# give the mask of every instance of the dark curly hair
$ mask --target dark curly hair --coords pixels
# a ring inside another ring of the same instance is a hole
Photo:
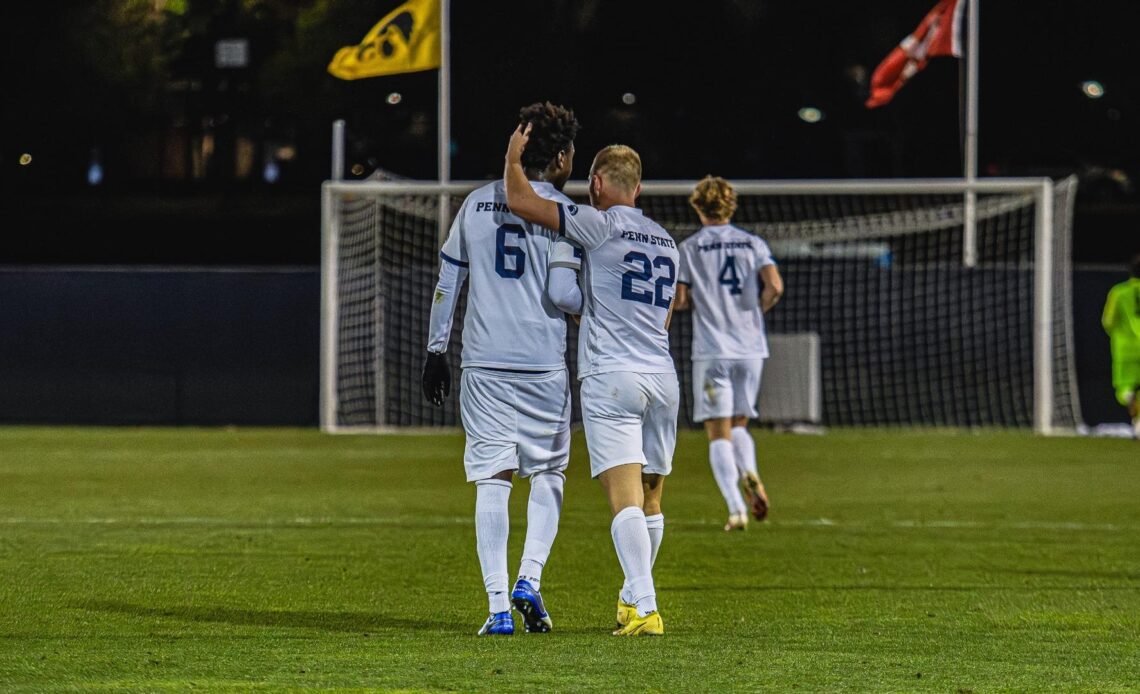
[[[533,124],[530,137],[522,156],[522,163],[525,168],[541,171],[546,170],[555,160],[558,153],[567,150],[573,143],[580,129],[580,125],[572,110],[560,105],[555,105],[547,101],[532,104],[521,109],[519,113],[520,124]]]

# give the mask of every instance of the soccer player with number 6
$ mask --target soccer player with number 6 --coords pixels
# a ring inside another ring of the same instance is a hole
[[[765,240],[729,223],[737,206],[735,190],[725,179],[709,176],[698,183],[689,200],[699,217],[703,228],[682,242],[676,310],[694,309],[692,355],[694,411],[695,420],[704,422],[709,441],[710,466],[730,512],[725,531],[747,528],[748,517],[738,482],[743,482],[754,517],[762,521],[768,513],[768,498],[758,473],[754,441],[747,430],[748,420],[757,416],[756,405],[764,362],[768,353],[763,314],[772,308],[783,294],[783,281]]]
[[[424,396],[438,406],[450,392],[450,376],[445,355],[460,287],[469,275],[471,281],[464,324],[460,405],[466,440],[464,459],[467,480],[476,486],[475,519],[476,544],[491,612],[478,635],[513,635],[512,605],[521,612],[527,632],[548,632],[552,623],[539,592],[541,573],[558,530],[569,451],[570,395],[565,355],[567,329],[565,315],[549,296],[571,296],[577,291],[574,250],[550,228],[541,228],[511,213],[501,180],[476,189],[464,200],[441,251],[441,267],[430,316],[430,334],[423,374]],[[536,103],[521,110],[519,120],[534,129],[534,143],[525,161],[524,185],[541,199],[570,203],[560,191],[571,172],[578,121],[570,110],[547,103]],[[507,593],[508,502],[514,474],[530,478],[527,530],[519,576],[511,593]],[[547,284],[560,279],[571,285],[556,292]]]
[[[679,400],[678,383],[667,337],[678,257],[676,245],[669,233],[635,207],[642,173],[640,157],[629,147],[614,144],[599,151],[591,166],[589,192],[592,206],[582,206],[541,198],[526,181],[523,160],[533,143],[532,128],[517,128],[509,143],[504,174],[508,202],[513,212],[529,222],[556,229],[585,250],[582,268],[583,300],[578,362],[583,416],[592,475],[602,481],[613,515],[610,533],[626,580],[618,600],[616,635],[662,635],[664,625],[658,612],[652,570],[664,529],[661,501],[664,479],[671,471]]]

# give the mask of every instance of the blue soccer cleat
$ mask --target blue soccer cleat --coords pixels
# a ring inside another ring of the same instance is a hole
[[[510,611],[493,613],[492,612],[478,632],[477,636],[492,635],[513,635],[515,627],[512,615]]]
[[[546,633],[552,630],[552,622],[549,614],[545,609],[540,592],[528,581],[524,579],[519,579],[514,586],[511,596],[513,606],[523,615],[525,630],[529,633]]]

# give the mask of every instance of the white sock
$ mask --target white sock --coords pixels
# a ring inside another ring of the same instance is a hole
[[[656,598],[651,569],[651,561],[652,547],[644,513],[640,507],[631,506],[623,509],[614,516],[611,526],[611,534],[619,561],[623,569],[632,598],[631,602],[637,606],[638,615],[643,616],[657,610]]]
[[[746,508],[744,500],[738,484],[740,474],[734,459],[733,443],[726,439],[715,439],[709,443],[710,463],[714,477],[727,504],[730,515],[745,513]]]
[[[651,566],[655,565],[655,563],[662,540],[665,527],[663,512],[652,516],[646,516],[646,522],[651,542]]]
[[[664,514],[657,514],[652,516],[646,516],[646,523],[651,545],[651,568],[655,563],[663,536],[664,530]],[[628,604],[632,604],[636,601],[632,594],[628,581],[626,581],[623,586],[620,596],[621,601]]]
[[[526,538],[518,578],[529,581],[539,591],[543,567],[550,553],[553,542],[557,534],[562,505],[565,477],[562,472],[555,471],[536,474],[531,477],[528,507]]]
[[[476,481],[476,496],[475,527],[478,553],[491,613],[510,611],[509,597],[507,591],[508,572],[507,565],[507,543],[509,527],[508,502],[512,486],[511,482],[494,479]]]
[[[759,476],[757,465],[755,443],[746,427],[733,427],[731,431],[731,439],[735,456],[735,462],[742,475],[753,474]]]

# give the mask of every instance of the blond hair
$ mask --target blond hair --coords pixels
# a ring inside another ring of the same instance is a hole
[[[714,177],[710,175],[701,180],[696,186],[689,199],[690,205],[700,214],[709,220],[718,221],[731,219],[737,207],[737,195],[731,184],[726,180],[720,177]]]
[[[630,192],[635,191],[641,179],[642,171],[641,159],[637,152],[630,147],[618,144],[614,144],[606,147],[599,151],[594,160],[591,174],[602,176],[607,182]]]

